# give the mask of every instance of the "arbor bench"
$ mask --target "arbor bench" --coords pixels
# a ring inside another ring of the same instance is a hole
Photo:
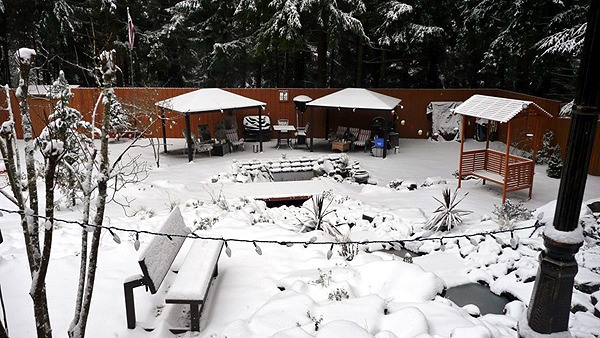
[[[184,223],[180,210],[176,207],[164,223],[159,232],[173,236],[155,236],[141,254],[138,261],[143,275],[134,275],[125,280],[124,285],[127,325],[128,329],[134,329],[136,325],[135,309],[133,293],[133,289],[140,286],[146,286],[146,290],[156,294],[165,278],[187,236],[191,231]],[[195,239],[189,251],[177,273],[175,280],[166,292],[165,302],[171,304],[189,304],[191,320],[190,325],[190,331],[200,331],[200,316],[213,279],[218,273],[218,262],[223,244],[223,240],[205,240]]]
[[[460,165],[460,180],[468,176],[474,176],[483,179],[483,185],[488,180],[503,186],[503,203],[506,197],[506,193],[522,189],[529,189],[529,198],[531,198],[532,193],[534,170],[534,164],[533,160],[513,155],[508,155],[508,164],[506,154],[490,149],[484,149],[480,150],[472,150],[463,152]]]

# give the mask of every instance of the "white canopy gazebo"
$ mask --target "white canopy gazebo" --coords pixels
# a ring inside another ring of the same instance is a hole
[[[258,108],[259,121],[262,121],[261,116],[266,103],[252,99],[236,94],[217,88],[203,88],[154,103],[157,107],[161,108],[162,124],[164,147],[164,151],[167,152],[166,139],[166,128],[164,116],[164,110],[167,109],[184,115],[186,126],[186,134],[188,154],[189,161],[192,161],[193,152],[192,151],[192,143],[190,129],[190,115],[195,114],[220,111],[254,108]],[[260,144],[260,149],[262,152],[262,137],[259,136]]]
[[[378,93],[362,88],[347,88],[333,93],[314,100],[306,104],[311,110],[311,125],[314,125],[314,107],[319,107],[339,109],[351,109],[352,111],[361,110],[375,110],[389,112],[396,114],[396,107],[400,104],[401,99]],[[314,127],[310,131],[310,150],[313,151],[313,145]],[[385,114],[386,125],[384,137],[387,141],[387,132],[388,118],[389,114]],[[386,158],[386,147],[383,148],[383,158]]]
[[[553,117],[548,112],[532,101],[528,101],[481,95],[473,95],[454,109],[455,113],[462,115],[461,140],[458,185],[460,189],[462,179],[468,176],[475,176],[483,179],[483,183],[488,180],[503,186],[502,204],[505,202],[507,192],[523,189],[529,189],[529,199],[532,195],[536,147],[535,142],[533,148],[533,160],[510,154],[511,136],[511,120],[532,116]],[[472,150],[464,151],[466,116],[484,119],[507,124],[507,130],[506,149],[505,153],[489,149],[489,136],[490,128],[487,128],[487,132],[485,149]],[[536,129],[539,134],[539,123]]]

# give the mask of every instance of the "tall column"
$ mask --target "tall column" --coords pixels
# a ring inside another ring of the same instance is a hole
[[[591,0],[586,33],[579,75],[578,89],[572,114],[572,119],[567,147],[567,151],[560,184],[553,226],[559,234],[573,232],[578,226],[580,210],[586,183],[588,167],[599,113],[600,102],[600,62],[600,0]],[[540,263],[527,315],[527,323],[531,329],[540,334],[547,334],[567,331],[574,280],[577,270],[577,263],[574,257],[582,243],[583,238],[579,239],[566,240],[569,236],[556,236],[544,234],[545,251],[540,254]]]

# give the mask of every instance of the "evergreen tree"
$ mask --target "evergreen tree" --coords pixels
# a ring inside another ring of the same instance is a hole
[[[552,156],[554,151],[554,147],[552,144],[554,137],[554,132],[549,130],[543,135],[541,148],[538,151],[536,155],[536,164],[547,164]]]
[[[548,165],[546,172],[548,176],[548,177],[555,178],[560,178],[562,173],[563,163],[561,157],[561,150],[559,145],[555,145],[552,155],[549,160]]]

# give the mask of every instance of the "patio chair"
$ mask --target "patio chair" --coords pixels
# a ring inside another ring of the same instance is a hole
[[[349,129],[348,127],[348,132],[351,136],[350,139],[351,137],[350,141],[352,141],[352,142],[357,140],[359,135],[360,130],[359,128],[351,127]]]
[[[306,145],[308,148],[308,143],[307,145],[306,140],[308,134],[308,130],[311,123],[307,123],[305,127],[298,127],[296,133],[295,132],[296,140],[296,147],[299,145]]]
[[[211,153],[213,149],[213,147],[212,143],[203,143],[198,140],[193,132],[190,131],[190,136],[192,140],[193,148],[193,159],[198,151],[198,153],[207,152],[211,157]],[[184,129],[182,132],[185,140],[186,138],[186,134]]]
[[[237,130],[233,129],[227,129],[225,132],[227,140],[229,141],[232,153],[234,148],[238,148],[240,146],[242,147],[242,151],[245,151],[244,146],[244,140],[242,137],[241,139],[238,137]]]
[[[211,135],[209,127],[206,123],[202,125],[198,125],[198,141],[202,143],[214,143],[214,140]]]
[[[348,128],[344,126],[338,126],[336,132],[334,133],[330,133],[328,136],[329,143],[330,142],[337,141],[343,139],[346,132],[347,132]]]
[[[356,146],[363,147],[364,147],[364,152],[368,151],[367,150],[367,144],[370,143],[369,138],[370,140],[371,131],[369,130],[361,129],[358,134],[357,140],[353,142],[352,145],[353,150],[354,150]]]

